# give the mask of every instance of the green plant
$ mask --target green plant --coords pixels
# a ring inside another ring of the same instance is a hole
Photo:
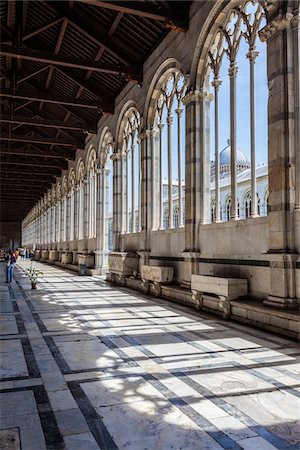
[[[40,271],[33,267],[31,263],[31,265],[30,268],[26,270],[26,273],[29,279],[32,283],[36,283],[38,278],[38,277],[43,275],[43,272]]]

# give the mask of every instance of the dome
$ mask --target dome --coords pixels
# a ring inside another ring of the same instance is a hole
[[[230,164],[230,146],[228,146],[220,152],[220,154],[219,161],[220,165]],[[236,160],[237,164],[249,164],[249,162],[244,154],[244,153],[237,149],[236,154]]]

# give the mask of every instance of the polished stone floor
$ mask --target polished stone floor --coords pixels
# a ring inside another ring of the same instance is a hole
[[[232,322],[227,322],[204,313],[199,313],[160,299],[154,299],[124,288],[111,287],[100,277],[80,277],[56,267],[33,263],[44,272],[36,291],[31,290],[23,269],[30,263],[20,261],[15,271],[15,280],[8,286],[4,281],[4,262],[0,287],[1,328],[0,335],[1,372],[0,393],[1,416],[0,449],[13,450],[65,449],[70,450],[118,449],[135,450],[195,450],[242,449],[249,450],[300,449],[300,407],[299,348],[295,342]]]

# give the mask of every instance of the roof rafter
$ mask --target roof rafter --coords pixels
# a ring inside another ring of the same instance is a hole
[[[12,155],[33,156],[39,158],[53,158],[60,159],[58,158],[73,160],[75,159],[75,153],[70,151],[71,152],[64,150],[53,150],[50,152],[46,152],[40,149],[31,148],[25,149],[18,149],[11,147],[10,148],[6,147],[5,148],[1,148],[0,153],[1,151],[1,155]]]
[[[26,90],[2,89],[0,92],[0,97],[4,97],[23,100],[38,101],[42,101],[46,103],[51,103],[77,107],[86,108],[99,109],[100,105],[98,100],[86,100],[82,99],[66,98],[62,96],[52,93],[39,92],[35,93],[31,90]]]
[[[125,13],[147,18],[148,19],[156,20],[164,22],[166,27],[179,32],[184,32],[188,30],[188,25],[187,21],[183,16],[182,12],[167,8],[160,5],[150,5],[143,2],[132,1],[130,2],[125,1],[113,2],[109,1],[89,0],[75,0],[81,3],[89,4],[94,6],[108,9]]]
[[[0,140],[7,141],[21,142],[34,143],[39,144],[52,145],[52,144],[64,147],[69,147],[82,149],[82,146],[80,142],[62,139],[49,138],[37,136],[33,136],[11,135],[5,135],[1,134],[0,139]]]
[[[85,127],[77,126],[60,121],[39,119],[34,117],[17,116],[11,115],[13,116],[0,115],[0,123],[14,123],[24,125],[29,125],[39,127],[47,128],[64,129],[72,131],[82,132]],[[94,129],[88,131],[93,134],[95,131]]]
[[[58,55],[51,53],[34,49],[31,49],[23,47],[18,49],[16,46],[2,45],[0,51],[0,55],[20,59],[41,62],[47,64],[62,65],[60,66],[75,68],[94,72],[103,73],[123,75],[130,80],[140,82],[141,78],[140,70],[136,67],[132,66],[117,66],[113,64],[103,63],[88,59],[84,59],[66,55]]]
[[[63,6],[62,2],[47,2],[48,7],[55,13],[61,17],[67,18],[71,25],[93,42],[102,46],[121,62],[127,65],[131,65],[134,64],[134,60],[129,56],[130,50],[122,43],[115,43],[104,33],[99,33],[100,26],[98,22],[88,15],[81,11],[80,15],[76,14],[73,10],[67,7]],[[127,54],[125,53],[129,50]]]

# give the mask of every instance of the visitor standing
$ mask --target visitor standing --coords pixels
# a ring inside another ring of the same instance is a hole
[[[16,257],[13,251],[11,251],[10,254],[8,254],[5,260],[6,264],[6,281],[7,283],[11,283],[13,278],[13,274],[14,268],[16,261]]]

